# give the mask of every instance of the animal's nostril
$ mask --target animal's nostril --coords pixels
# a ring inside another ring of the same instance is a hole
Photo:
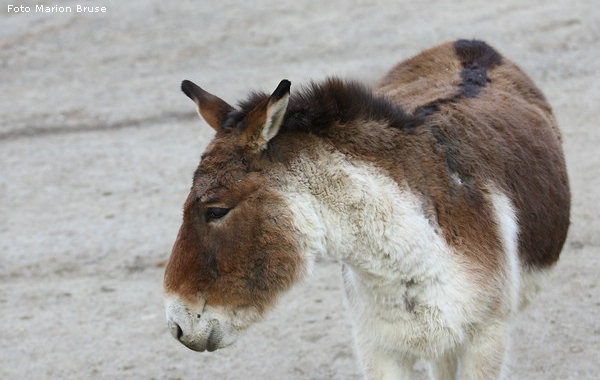
[[[178,324],[172,321],[168,321],[169,329],[173,337],[179,341],[181,341],[181,336],[182,338],[183,334],[182,330]]]

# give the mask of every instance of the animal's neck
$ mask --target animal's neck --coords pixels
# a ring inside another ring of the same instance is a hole
[[[395,182],[380,169],[370,164],[353,160],[334,150],[322,147],[310,154],[299,154],[287,169],[284,193],[291,208],[302,238],[301,244],[307,255],[329,254],[368,276],[399,279],[404,271],[407,276],[414,276],[421,252],[432,250],[429,246],[439,243],[439,238],[423,213],[418,199],[404,186]]]

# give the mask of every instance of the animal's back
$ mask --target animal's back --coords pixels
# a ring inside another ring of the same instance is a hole
[[[458,231],[460,223],[485,224],[487,212],[473,208],[490,209],[484,199],[491,186],[508,196],[515,210],[519,227],[518,246],[520,260],[525,269],[545,268],[556,262],[565,240],[569,223],[570,195],[560,135],[551,109],[542,93],[520,69],[484,42],[460,40],[435,47],[397,65],[381,81],[376,91],[385,96],[409,112],[425,118],[425,125],[415,129],[414,134],[429,135],[436,151],[444,156],[448,177],[441,185],[445,190],[428,192],[439,223],[447,231]],[[480,258],[493,266],[494,256]],[[459,231],[448,239],[462,239]]]

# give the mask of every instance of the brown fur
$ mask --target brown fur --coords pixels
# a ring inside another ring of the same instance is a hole
[[[570,194],[559,133],[550,107],[539,90],[521,70],[486,44],[476,41],[458,41],[433,48],[399,64],[382,79],[374,93],[355,83],[331,79],[292,96],[280,131],[263,153],[247,147],[255,136],[257,126],[264,122],[269,97],[265,94],[254,94],[235,111],[223,113],[228,108],[219,102],[217,136],[208,148],[196,173],[192,189],[184,207],[184,218],[165,276],[165,289],[193,301],[202,294],[208,303],[238,306],[250,304],[262,311],[273,302],[275,295],[291,285],[302,270],[303,263],[296,246],[290,215],[275,192],[269,189],[269,182],[277,180],[274,167],[285,167],[301,151],[310,153],[316,144],[340,151],[352,158],[375,165],[400,184],[406,185],[421,198],[424,210],[434,227],[440,229],[445,239],[474,264],[472,269],[483,277],[498,270],[503,261],[500,237],[487,195],[492,191],[501,191],[509,196],[516,210],[520,231],[518,248],[522,264],[531,268],[545,268],[556,262],[565,239],[569,223]],[[212,204],[235,209],[224,221],[206,222],[205,211]]]
[[[275,295],[287,289],[297,278],[303,269],[303,262],[297,251],[296,243],[290,238],[289,231],[293,229],[288,210],[281,206],[278,196],[264,186],[265,178],[245,165],[242,151],[238,147],[240,135],[227,130],[218,133],[196,172],[193,186],[184,206],[183,222],[165,273],[165,289],[167,293],[175,293],[192,304],[197,303],[202,295],[208,305],[226,305],[230,307],[253,307],[263,313],[274,301]],[[226,220],[209,222],[205,218],[206,208],[212,205],[237,209]]]
[[[234,109],[221,99],[205,91],[190,81],[182,81],[181,90],[196,103],[199,112],[209,125],[218,131],[226,119],[229,113]]]
[[[447,241],[482,265],[482,270],[498,268],[499,263],[500,241],[486,196],[492,186],[508,194],[515,207],[521,231],[519,238],[519,252],[522,263],[529,267],[546,267],[556,262],[565,239],[569,223],[570,194],[559,133],[550,107],[539,90],[520,69],[483,43],[472,42],[475,48],[468,51],[469,41],[463,41],[462,45],[464,57],[459,56],[453,43],[444,44],[400,64],[382,79],[377,91],[391,101],[387,112],[369,113],[370,109],[354,108],[354,120],[319,122],[320,104],[336,104],[337,109],[352,108],[352,100],[335,93],[356,91],[355,85],[332,80],[324,84],[318,96],[291,98],[289,115],[282,130],[308,131],[325,137],[338,149],[361,160],[370,162],[385,170],[399,183],[405,183],[421,197],[432,220],[439,225]],[[481,54],[488,79],[474,97],[465,96],[461,70],[481,57],[476,54]],[[283,151],[294,152],[307,148],[296,138],[297,146],[285,143],[284,134],[273,141],[283,145]],[[295,109],[309,109],[304,114],[317,114],[313,120],[298,122]],[[457,186],[452,179],[453,174],[461,180],[463,186]],[[413,111],[413,116],[405,114],[398,106]],[[363,123],[369,117],[377,123]],[[418,112],[423,107],[429,107],[428,112]],[[368,91],[359,101],[371,95]],[[340,99],[349,104],[340,104]]]
[[[480,54],[485,57],[493,54],[490,47],[479,42],[462,41],[444,44],[397,66],[381,82],[380,91],[402,106],[415,110],[424,105],[437,104],[436,111],[421,128],[424,132],[431,131],[438,147],[446,158],[448,171],[455,171],[463,178],[481,188],[487,182],[491,182],[509,195],[515,207],[520,228],[519,251],[522,263],[530,267],[546,267],[556,262],[565,240],[569,223],[570,195],[560,135],[550,107],[541,92],[519,68],[505,58],[489,60],[488,71],[489,82],[475,98],[462,97],[460,71]],[[412,74],[418,66],[422,78],[435,78],[436,84],[430,83],[419,90],[417,84],[420,80]],[[446,67],[454,75],[442,78],[436,73]],[[440,66],[432,65],[429,58],[435,56]],[[426,90],[432,87],[444,88],[443,92]],[[438,201],[445,203],[446,197],[441,193]],[[460,42],[464,50],[457,52],[456,45]],[[464,52],[469,43],[473,46],[472,51]],[[415,97],[421,98],[421,104],[414,101]],[[418,92],[419,96],[411,96],[411,92]],[[448,213],[450,223],[454,213]],[[392,89],[403,89],[399,93]]]

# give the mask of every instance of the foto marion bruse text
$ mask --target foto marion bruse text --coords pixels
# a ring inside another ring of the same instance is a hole
[[[77,5],[73,7],[69,6],[60,6],[56,5],[52,6],[39,5],[31,6],[15,5],[9,4],[7,7],[7,12],[12,13],[31,13],[29,12],[41,13],[107,13],[107,8],[103,6],[87,6]]]

